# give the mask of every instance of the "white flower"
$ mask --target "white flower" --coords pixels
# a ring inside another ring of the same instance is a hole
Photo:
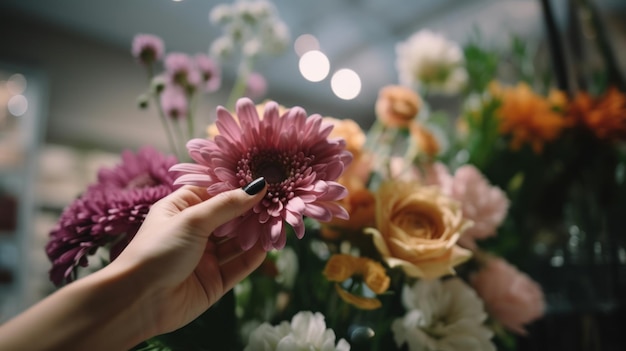
[[[233,16],[233,12],[230,6],[226,4],[218,4],[210,10],[209,18],[210,22],[214,24],[224,24],[232,20]]]
[[[404,286],[402,300],[405,307],[408,311],[403,318],[395,319],[391,326],[396,344],[400,346],[407,343],[409,351],[475,351],[496,350],[490,340],[493,335],[492,331],[483,324],[487,317],[482,302],[473,290],[459,278],[452,278],[444,281],[440,280],[420,280],[411,287]]]
[[[280,18],[278,12],[272,3],[266,0],[243,1],[239,0],[229,5],[220,4],[211,11],[210,18],[211,22],[221,26],[223,34],[217,41],[221,43],[213,43],[211,51],[214,56],[224,58],[229,56],[225,54],[231,54],[234,48],[234,44],[241,44],[242,54],[248,57],[253,57],[265,53],[275,54],[284,50],[287,46],[289,39],[289,31],[287,26]]]
[[[233,54],[234,48],[234,43],[229,36],[221,36],[212,43],[210,47],[210,52],[213,57],[221,58],[223,59],[229,57]]]
[[[244,351],[350,351],[350,346],[344,339],[340,339],[336,346],[335,343],[336,336],[332,329],[326,329],[326,325],[322,314],[318,312],[303,311],[296,314],[292,319],[291,323],[284,321],[276,326],[272,326],[268,323],[264,323],[251,333],[248,344]]]
[[[298,260],[297,256],[295,252],[291,247],[288,246],[283,249],[279,251],[278,256],[276,262],[276,266],[279,273],[276,279],[280,284],[287,288],[292,288],[295,282],[296,277],[299,269]]]
[[[427,30],[421,30],[410,37],[404,42],[397,44],[396,49],[397,59],[396,64],[399,75],[399,79],[402,84],[419,88],[423,88],[435,93],[453,94],[458,92],[464,87],[468,78],[464,66],[464,59],[462,49],[457,43],[450,41],[440,34]]]

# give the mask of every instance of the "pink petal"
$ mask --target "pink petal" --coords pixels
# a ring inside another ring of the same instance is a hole
[[[304,212],[306,206],[305,202],[300,198],[302,197],[294,197],[286,204],[286,208],[288,212],[300,213],[300,214]]]
[[[300,239],[304,236],[305,230],[304,222],[302,217],[300,213],[295,213],[288,211],[286,211],[285,217],[285,221],[290,224],[293,228],[297,237]]]
[[[206,174],[206,173],[208,169],[206,166],[197,164],[187,163],[182,163],[180,164],[176,164],[169,168],[169,171],[189,172],[192,173],[202,173]]]
[[[345,198],[348,194],[347,189],[342,185],[335,182],[330,181],[326,182],[329,186],[328,191],[323,195],[318,198],[318,200],[325,201],[332,201],[339,200]]]
[[[237,180],[233,171],[227,168],[221,167],[216,167],[218,168],[214,168],[214,172],[218,179],[222,181],[229,182],[237,182]]]
[[[259,122],[259,117],[255,105],[251,99],[247,98],[239,98],[236,103],[236,112],[243,130],[257,129]]]
[[[319,205],[315,203],[308,203],[303,214],[309,217],[325,222],[332,220],[332,215],[330,211],[324,207]]]
[[[190,173],[179,176],[174,182],[174,185],[185,184],[199,186],[204,187],[208,187],[212,185],[214,181],[209,175],[203,174],[199,174]]]
[[[230,140],[238,140],[241,134],[241,130],[237,122],[227,110],[223,106],[218,106],[217,111],[217,116],[216,125],[220,134]]]

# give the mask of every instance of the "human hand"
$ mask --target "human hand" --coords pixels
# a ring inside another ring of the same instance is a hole
[[[137,234],[122,253],[109,267],[130,274],[141,296],[139,301],[146,326],[145,332],[148,337],[172,331],[186,325],[206,310],[224,294],[261,264],[267,254],[259,244],[244,252],[236,239],[213,238],[211,234],[218,226],[246,212],[262,199],[266,191],[265,181],[261,179],[252,183],[247,192],[241,189],[224,192],[210,199],[204,188],[185,186],[154,204]]]

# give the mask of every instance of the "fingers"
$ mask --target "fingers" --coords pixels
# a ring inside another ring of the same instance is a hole
[[[240,255],[234,257],[224,263],[220,264],[220,273],[222,278],[223,290],[225,292],[233,288],[238,283],[260,266],[267,254],[260,244],[258,243],[247,251],[243,251]]]
[[[188,208],[182,213],[187,224],[196,232],[207,237],[219,226],[238,216],[243,214],[250,209],[262,199],[266,192],[266,182],[261,178],[251,183],[254,188],[236,189],[224,192]]]

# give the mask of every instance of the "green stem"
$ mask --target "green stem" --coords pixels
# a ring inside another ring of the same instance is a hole
[[[188,136],[187,140],[191,140],[195,137],[194,132],[194,113],[196,109],[198,92],[197,94],[197,91],[191,93],[187,95],[188,103],[187,122],[188,132]]]
[[[231,91],[227,101],[227,107],[230,111],[234,111],[235,107],[236,101],[245,94],[245,92],[247,85],[247,80],[252,68],[253,63],[251,58],[247,57],[243,57],[239,65],[237,73],[237,77],[234,85]]]
[[[163,127],[167,137],[170,149],[179,160],[182,160],[181,155],[179,155],[178,150],[171,128],[167,122],[167,118],[159,102],[159,98],[158,93],[154,95],[155,104],[157,108],[161,123]]]

